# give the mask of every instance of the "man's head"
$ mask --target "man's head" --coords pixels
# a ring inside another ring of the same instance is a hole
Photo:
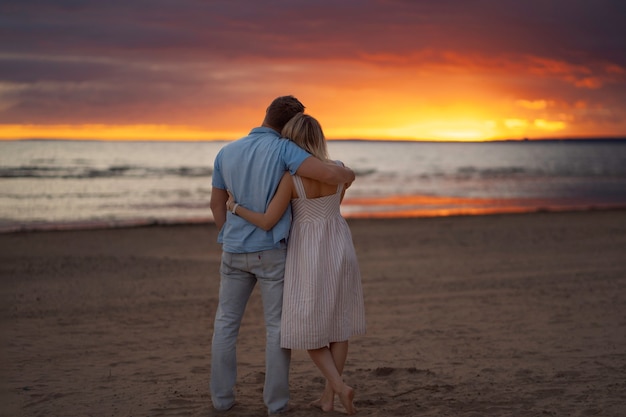
[[[287,122],[298,113],[304,112],[305,107],[298,99],[290,95],[288,96],[282,96],[275,99],[269,106],[266,111],[266,115],[262,126],[270,127],[278,132],[281,132]]]

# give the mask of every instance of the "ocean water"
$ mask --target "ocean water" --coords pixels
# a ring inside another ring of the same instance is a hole
[[[347,192],[341,211],[347,217],[437,216],[554,210],[582,210],[626,207],[626,141],[619,140],[455,143],[359,141],[329,141],[329,150],[333,159],[339,159],[356,171],[357,179]],[[108,227],[137,224],[205,222],[213,220],[209,208],[213,159],[226,142],[13,141],[0,142],[0,232],[28,230],[90,227]]]

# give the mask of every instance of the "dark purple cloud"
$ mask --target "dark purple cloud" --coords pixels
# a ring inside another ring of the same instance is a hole
[[[117,117],[119,121],[152,122],[148,109],[162,109],[159,119],[169,114],[179,119],[198,106],[210,107],[238,96],[237,87],[256,74],[249,69],[260,63],[287,63],[305,60],[321,62],[362,60],[382,67],[407,60],[407,65],[415,65],[415,56],[444,61],[443,52],[522,62],[529,57],[538,57],[591,68],[607,67],[626,68],[626,2],[619,0],[449,0],[427,1],[391,0],[331,0],[209,1],[187,0],[5,0],[0,3],[0,84],[0,123],[42,123],[76,116],[87,122],[101,122]],[[623,74],[622,81],[613,88],[613,99],[624,92]],[[239,80],[236,72],[248,70]]]
[[[620,0],[563,0],[557,1],[529,0],[522,2],[515,0],[363,1],[215,1],[205,2],[193,0],[71,1],[41,1],[15,0],[4,1],[0,7],[1,36],[0,45],[4,52],[70,53],[123,56],[130,53],[148,57],[189,56],[204,59],[215,57],[313,57],[317,58],[382,53],[404,54],[426,48],[480,51],[492,53],[527,53],[623,61],[626,44],[626,3]]]

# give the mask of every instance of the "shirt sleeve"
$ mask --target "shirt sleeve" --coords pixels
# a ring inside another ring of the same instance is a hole
[[[304,160],[311,156],[308,152],[301,148],[293,142],[287,139],[284,139],[286,143],[283,154],[283,158],[289,172],[294,175]]]
[[[221,150],[216,157],[214,163],[212,178],[212,186],[221,189],[226,190],[227,188],[222,175],[221,170]]]

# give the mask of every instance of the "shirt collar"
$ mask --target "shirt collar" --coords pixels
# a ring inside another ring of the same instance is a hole
[[[270,133],[275,134],[275,135],[280,137],[280,134],[275,130],[271,128],[262,126],[261,127],[257,127],[252,129],[250,132],[250,134],[257,133],[265,134]]]

